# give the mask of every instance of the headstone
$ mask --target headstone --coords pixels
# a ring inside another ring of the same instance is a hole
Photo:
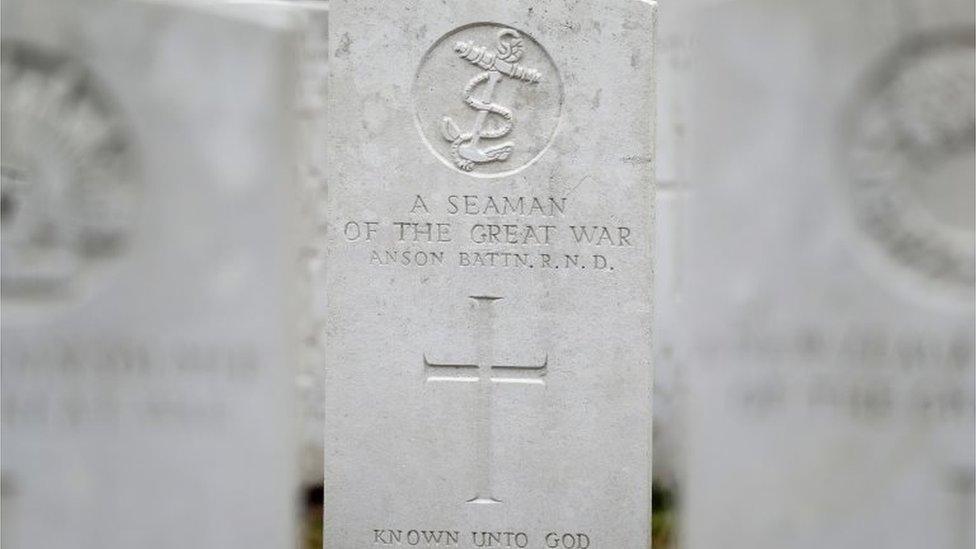
[[[654,466],[654,482],[659,487],[675,488],[681,465],[681,445],[683,437],[680,419],[679,405],[683,387],[682,376],[684,368],[677,341],[681,329],[674,321],[682,301],[683,284],[682,259],[687,203],[690,198],[688,190],[688,108],[687,73],[691,60],[693,38],[683,20],[689,4],[684,0],[666,0],[659,3],[657,61],[657,131],[655,172],[656,184],[656,219],[654,248],[656,261],[654,295],[655,330],[654,337],[654,435],[653,444]],[[655,507],[655,514],[663,508]]]
[[[325,538],[327,546],[510,547],[647,547],[650,538],[652,244],[653,238],[654,4],[636,1],[577,2],[460,2],[356,0],[331,3],[328,229],[324,279],[329,315],[325,327]]]
[[[969,1],[895,2],[833,1],[741,2],[716,7],[703,13],[696,80],[694,174],[682,325],[690,352],[687,456],[682,539],[689,548],[933,547],[954,549],[973,546],[974,396],[974,7]]]
[[[284,18],[296,29],[299,44],[297,49],[298,79],[296,104],[298,173],[300,181],[302,220],[300,264],[303,311],[300,330],[304,337],[298,360],[297,383],[301,423],[301,435],[299,443],[300,479],[304,486],[317,486],[322,484],[324,419],[323,400],[324,369],[320,339],[321,328],[325,315],[322,288],[311,286],[316,274],[321,268],[324,253],[323,246],[326,183],[324,177],[325,154],[322,150],[328,131],[326,112],[328,70],[328,2],[324,0],[212,0],[217,4],[250,16]]]
[[[2,301],[2,461],[3,547],[227,547],[289,547],[294,543],[295,453],[293,342],[295,247],[291,234],[294,216],[293,35],[284,26],[216,15],[203,9],[148,2],[11,0],[3,2]]]
[[[324,253],[323,242],[326,228],[324,207],[327,184],[325,180],[325,155],[322,149],[329,131],[326,119],[328,68],[328,2],[317,0],[309,2],[294,2],[299,24],[300,36],[298,118],[301,144],[299,155],[299,169],[305,200],[302,217],[309,222],[302,245],[302,264],[304,285],[308,292],[302,333],[305,337],[299,368],[298,384],[300,399],[302,425],[300,455],[300,477],[303,484],[309,486],[322,484],[324,444],[324,369],[322,349],[320,342],[322,325],[326,315],[325,306],[327,302],[321,287],[313,285],[322,266]]]

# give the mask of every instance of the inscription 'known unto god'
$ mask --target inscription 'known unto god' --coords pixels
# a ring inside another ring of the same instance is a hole
[[[472,547],[515,548],[522,549],[530,547],[544,547],[548,549],[588,549],[592,546],[589,534],[578,532],[561,532],[549,531],[537,536],[521,531],[472,531],[463,533],[458,530],[428,529],[399,529],[386,528],[372,530],[372,545],[384,546],[439,547]]]

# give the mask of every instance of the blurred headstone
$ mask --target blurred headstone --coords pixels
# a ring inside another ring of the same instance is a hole
[[[326,192],[324,144],[327,136],[326,109],[328,74],[328,0],[213,0],[213,2],[252,16],[285,18],[296,31],[299,43],[297,50],[298,80],[296,104],[297,126],[297,156],[302,210],[299,220],[305,224],[302,229],[300,263],[303,297],[302,334],[306,337],[300,349],[297,379],[301,424],[301,435],[299,444],[300,480],[305,487],[322,484],[324,419],[323,400],[324,369],[320,334],[326,312],[324,308],[326,301],[322,288],[311,285],[316,273],[322,269],[324,252],[322,248],[326,217],[324,196]]]
[[[337,547],[390,545],[512,547],[648,547],[650,535],[652,256],[653,228],[654,4],[636,1],[466,2],[350,0],[331,3],[328,231],[324,281],[329,314],[323,333],[326,358],[325,543]]]
[[[655,171],[656,183],[655,271],[654,298],[655,329],[654,336],[654,482],[663,488],[674,489],[682,462],[681,455],[682,431],[679,408],[684,366],[676,343],[681,327],[674,322],[682,302],[683,278],[681,270],[688,198],[688,116],[689,98],[686,74],[690,65],[694,37],[683,22],[687,5],[686,0],[665,0],[660,3],[658,21],[657,68],[657,104],[658,122]]]
[[[689,548],[961,548],[973,546],[974,388],[974,5],[968,1],[756,1],[722,3],[702,11],[694,79],[693,170],[681,340],[690,358],[682,542]]]
[[[294,398],[296,219],[294,122],[295,38],[283,20],[262,22],[194,7],[145,2],[4,0],[3,4],[2,89],[2,301],[2,482],[4,547],[150,548],[155,547],[290,547],[294,543],[296,490]]]

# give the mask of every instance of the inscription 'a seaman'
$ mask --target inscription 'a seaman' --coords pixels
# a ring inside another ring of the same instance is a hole
[[[567,198],[507,196],[450,195],[447,199],[448,204],[447,213],[451,215],[510,215],[527,216],[538,215],[550,217],[565,215],[565,211]]]

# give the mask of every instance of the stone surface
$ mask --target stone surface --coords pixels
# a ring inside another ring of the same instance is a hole
[[[326,115],[328,68],[328,2],[323,0],[235,0],[228,2],[214,0],[239,13],[260,17],[284,18],[295,30],[298,36],[298,82],[296,112],[298,134],[297,167],[301,185],[301,253],[300,257],[302,301],[301,332],[306,336],[300,349],[297,379],[301,424],[301,435],[299,453],[301,482],[306,486],[321,485],[323,466],[323,394],[324,372],[320,334],[325,314],[323,288],[311,285],[316,273],[321,269],[324,253],[322,237],[325,231],[325,190],[324,171],[325,155],[323,149],[328,130]]]
[[[328,4],[323,1],[295,2],[291,9],[297,12],[301,42],[299,62],[300,80],[298,120],[301,144],[299,152],[299,168],[305,199],[302,218],[310,223],[303,239],[302,254],[303,275],[309,291],[302,332],[306,337],[299,366],[298,388],[300,396],[302,426],[300,456],[300,477],[304,485],[321,485],[323,472],[324,394],[324,367],[320,335],[325,316],[326,301],[322,288],[312,285],[316,273],[321,269],[324,255],[323,238],[326,230],[324,206],[325,202],[325,156],[322,145],[326,140],[328,129],[326,118],[328,67]]]
[[[974,39],[972,2],[739,2],[710,9],[703,15],[695,102],[693,199],[690,203],[682,336],[690,352],[687,457],[683,541],[690,548],[973,547],[973,341]]]
[[[653,72],[654,9],[651,4],[629,0],[577,5],[573,2],[436,2],[424,0],[395,3],[373,1],[331,2],[327,252],[323,282],[329,315],[325,327],[325,540],[332,547],[375,545],[542,547],[645,547],[649,544],[650,479],[654,85]]]
[[[687,72],[691,63],[693,37],[683,20],[689,7],[685,0],[665,0],[659,3],[657,62],[657,129],[655,173],[656,183],[655,269],[654,302],[654,435],[653,444],[654,466],[654,482],[663,487],[674,488],[682,465],[681,448],[683,438],[679,407],[683,386],[682,378],[684,366],[677,342],[681,328],[675,321],[683,299],[683,243],[686,233],[686,213],[688,198],[688,107]]]
[[[297,138],[297,171],[300,182],[300,257],[301,326],[299,330],[305,337],[298,349],[297,385],[301,435],[299,442],[299,471],[301,483],[308,488],[322,484],[323,459],[323,393],[324,373],[322,351],[319,339],[323,320],[325,300],[321,288],[312,286],[314,275],[321,267],[324,253],[322,236],[325,230],[324,171],[325,156],[322,147],[328,131],[325,117],[328,71],[328,0],[207,0],[206,5],[231,13],[262,19],[281,20],[295,30],[299,42],[297,47],[298,81],[296,102]]]
[[[293,36],[284,27],[216,15],[203,9],[138,2],[4,1],[3,42],[2,429],[3,547],[288,547],[294,542],[295,457],[293,325],[294,222]]]

